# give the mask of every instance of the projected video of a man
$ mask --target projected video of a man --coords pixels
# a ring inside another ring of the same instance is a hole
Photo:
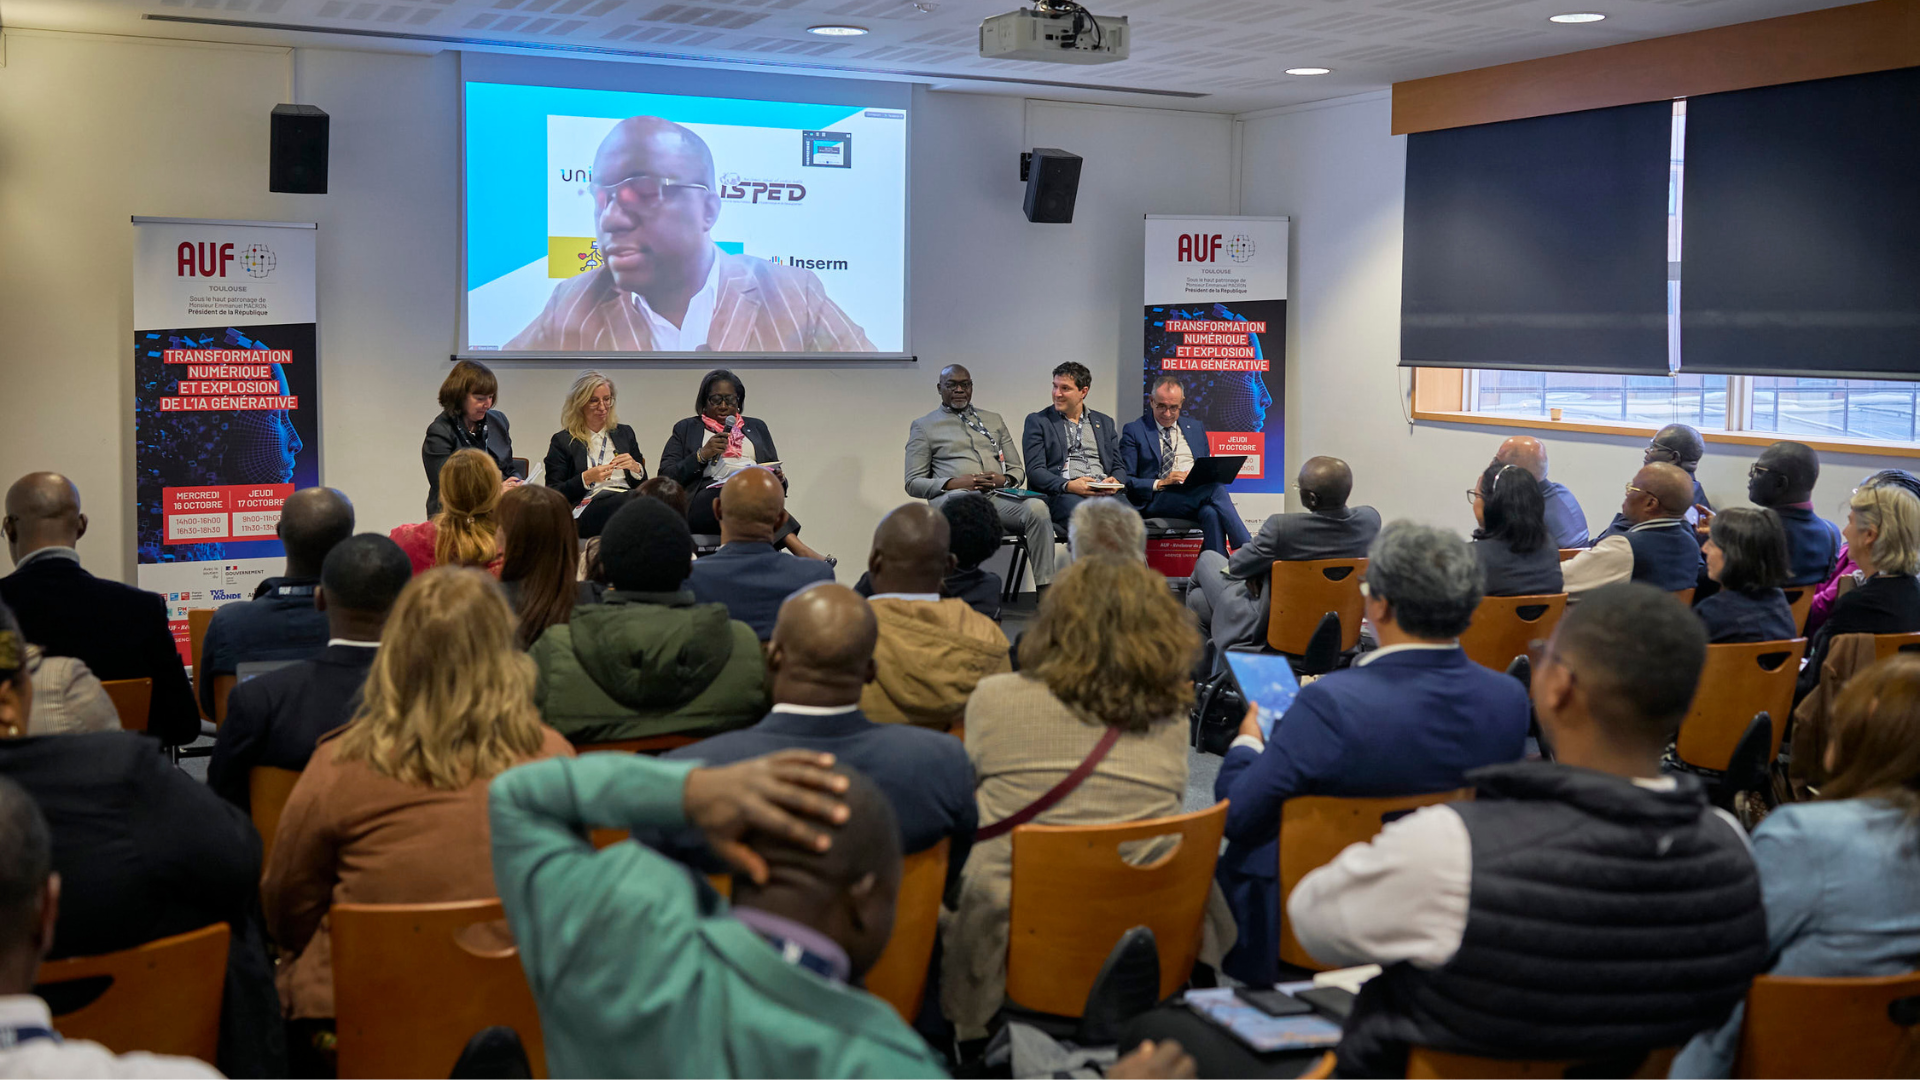
[[[863,330],[827,296],[819,278],[808,270],[720,250],[710,238],[721,209],[712,154],[704,139],[685,127],[650,115],[622,120],[598,146],[592,168],[596,239],[605,263],[556,285],[542,312],[506,345],[507,350],[687,352],[876,352]]]

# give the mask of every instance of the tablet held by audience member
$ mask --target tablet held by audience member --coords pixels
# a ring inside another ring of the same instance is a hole
[[[459,450],[449,457],[440,472],[440,489],[444,507],[427,522],[397,526],[388,534],[407,554],[416,574],[436,566],[450,565],[481,567],[498,576],[501,561],[496,534],[495,511],[504,488],[502,476],[491,457],[478,450]]]
[[[545,486],[560,493],[571,506],[632,489],[648,478],[644,460],[632,428],[618,422],[615,410],[615,389],[609,377],[591,370],[577,378],[561,408],[561,430],[553,434],[544,462]]]
[[[291,1020],[322,1020],[334,1015],[330,939],[321,922],[333,903],[429,903],[488,898],[494,894],[487,831],[487,787],[492,778],[519,762],[574,753],[563,736],[542,724],[532,701],[533,665],[514,645],[512,615],[491,578],[470,568],[437,568],[412,580],[396,602],[364,687],[364,700],[347,726],[322,739],[286,803],[261,892],[275,942],[295,959],[282,967],[281,980]]]
[[[880,626],[875,656],[877,673],[860,700],[868,717],[882,723],[909,723],[944,731],[961,717],[977,684],[985,677],[1011,669],[1007,638],[998,625],[960,599],[942,596],[942,584],[957,566],[950,549],[950,527],[944,514],[930,504],[909,503],[892,511],[877,527],[869,560],[870,604]]]
[[[1733,506],[1722,511],[1710,521],[1709,537],[1702,548],[1708,577],[1721,587],[1692,608],[1707,629],[1709,644],[1787,640],[1799,636],[1792,610],[1780,586],[1788,573],[1787,541],[1779,519],[1772,510]]]
[[[413,573],[405,554],[389,538],[365,532],[337,544],[323,564],[315,602],[330,627],[325,649],[313,658],[257,676],[235,686],[209,762],[207,780],[212,789],[243,810],[250,810],[250,773],[254,767],[265,766],[299,771],[305,769],[319,738],[350,720],[373,662],[390,610]]]
[[[721,531],[713,506],[725,481],[740,470],[756,464],[767,463],[785,490],[789,484],[767,424],[759,418],[745,416],[746,389],[742,378],[727,369],[717,369],[704,375],[695,398],[696,415],[676,423],[660,458],[660,473],[680,484],[687,491],[687,518],[694,534],[711,535]],[[824,557],[799,539],[800,523],[790,516],[776,531],[773,544],[801,557],[820,559]]]
[[[1188,777],[1186,716],[1193,700],[1191,669],[1198,655],[1200,639],[1161,576],[1130,557],[1096,556],[1076,561],[1059,577],[1021,643],[1021,671],[984,678],[966,707],[966,748],[977,775],[976,799],[983,832],[1025,810],[1090,759],[1096,763],[1091,773],[1061,799],[1027,820],[1042,825],[1112,824],[1180,813]],[[942,1008],[962,1041],[986,1037],[988,1022],[1004,1002],[1013,836],[1004,832],[977,841],[963,872],[958,903],[945,927],[941,993]],[[1163,854],[1166,846],[1157,841],[1129,854],[1130,861],[1149,862]],[[1213,963],[1221,946],[1216,922],[1201,959]]]
[[[440,415],[429,425],[422,446],[422,462],[430,488],[425,509],[430,520],[441,511],[441,472],[447,460],[461,448],[474,448],[488,455],[502,474],[516,484],[526,476],[514,459],[508,418],[493,407],[498,395],[497,379],[491,370],[477,361],[463,360],[454,365],[439,390]]]
[[[1495,463],[1483,472],[1467,495],[1478,525],[1471,546],[1483,572],[1485,596],[1525,596],[1555,594],[1562,591],[1562,576],[1558,549],[1551,544],[1540,489],[1530,474],[1520,467]]]
[[[600,603],[577,608],[570,622],[551,626],[529,650],[539,674],[535,697],[545,721],[577,744],[674,734],[718,732],[748,725],[765,714],[764,666],[760,644],[751,627],[730,618],[724,605],[698,602],[684,584],[692,566],[692,538],[684,518],[655,498],[635,495],[615,513],[600,538],[599,555],[611,585]]]
[[[501,588],[517,618],[515,641],[522,649],[530,647],[549,626],[569,621],[576,605],[598,602],[598,589],[578,576],[579,543],[574,519],[565,498],[549,487],[525,486],[503,493],[496,515],[502,559],[500,571]]]
[[[1707,646],[1697,619],[1656,588],[1630,583],[1599,589],[1567,613],[1534,662],[1531,691],[1541,728],[1557,759],[1490,766],[1470,773],[1475,799],[1425,808],[1390,823],[1371,842],[1351,846],[1298,883],[1286,906],[1294,933],[1312,957],[1330,966],[1383,965],[1358,996],[1337,1051],[1341,1076],[1403,1076],[1412,1044],[1472,1056],[1609,1062],[1619,1075],[1632,1075],[1648,1051],[1682,1044],[1695,1032],[1722,1022],[1766,964],[1768,924],[1754,863],[1738,823],[1710,805],[1696,777],[1663,774],[1659,762],[1692,701]]]

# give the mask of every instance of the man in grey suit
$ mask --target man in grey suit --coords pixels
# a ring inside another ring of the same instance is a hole
[[[1251,542],[1237,549],[1230,559],[1214,551],[1202,552],[1195,566],[1186,600],[1198,617],[1203,634],[1208,635],[1221,653],[1232,646],[1263,641],[1270,612],[1266,587],[1273,562],[1365,557],[1382,524],[1379,513],[1371,506],[1347,507],[1353,479],[1349,465],[1340,459],[1320,456],[1306,461],[1298,474],[1298,488],[1306,512],[1271,515]]]
[[[970,372],[959,364],[942,368],[936,384],[942,407],[912,422],[905,457],[905,491],[912,497],[930,500],[936,507],[955,492],[972,491],[988,495],[1003,524],[1025,534],[1037,591],[1043,595],[1056,571],[1053,525],[1048,504],[1040,498],[1011,498],[1002,489],[1020,488],[1023,474],[1020,447],[998,414],[975,409],[972,403],[973,383]]]

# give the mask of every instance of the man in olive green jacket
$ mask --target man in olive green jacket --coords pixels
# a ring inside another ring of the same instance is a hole
[[[529,650],[538,671],[536,702],[545,721],[577,744],[644,738],[669,734],[708,734],[754,724],[767,710],[763,656],[756,633],[747,624],[730,619],[723,604],[699,604],[682,586],[691,569],[693,544],[685,519],[657,499],[636,496],[612,516],[602,532],[601,559],[613,587],[602,603],[577,607],[570,623],[551,626]]]

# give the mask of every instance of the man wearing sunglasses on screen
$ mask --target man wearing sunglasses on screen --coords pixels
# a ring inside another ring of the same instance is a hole
[[[508,343],[507,350],[693,352],[876,352],[865,334],[829,297],[813,272],[719,249],[710,237],[721,210],[712,152],[697,133],[657,117],[641,116],[621,121],[598,147],[592,170],[597,246],[606,263],[558,284],[540,315]]]

